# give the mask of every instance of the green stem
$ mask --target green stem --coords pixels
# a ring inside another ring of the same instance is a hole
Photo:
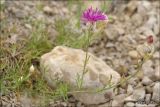
[[[129,80],[133,77],[137,75],[141,70],[142,66],[145,61],[143,60],[141,60],[137,65],[137,71],[133,74],[127,77],[128,78],[124,81],[121,81],[116,84],[114,84],[108,87],[104,87],[104,88],[97,90],[99,91],[95,90],[88,90],[86,91],[82,90],[78,91],[74,91],[68,92],[69,94],[72,93],[81,93],[85,92],[89,93],[102,92],[102,91],[110,89],[116,87],[125,82]]]
[[[133,74],[129,76],[124,80],[126,81],[121,81],[116,84],[111,85],[110,87],[106,87],[98,91],[99,92],[113,88],[118,86],[124,83],[129,80],[133,77],[137,75],[141,70],[142,66],[144,62],[144,60],[141,61],[141,62],[137,64],[137,71]]]
[[[87,35],[87,40],[86,49],[86,53],[84,63],[82,76],[80,78],[80,83],[79,88],[81,89],[83,84],[83,80],[84,76],[87,71],[87,63],[89,59],[88,52],[88,48],[90,44],[91,30],[91,28],[89,28],[89,29],[86,35]]]

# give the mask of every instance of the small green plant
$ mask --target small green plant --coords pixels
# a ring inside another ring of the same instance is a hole
[[[43,3],[39,1],[37,1],[38,3],[36,5],[37,10],[39,11],[43,11],[43,7],[44,7]]]
[[[0,3],[0,12],[4,10],[5,6],[5,0],[1,0]]]
[[[110,0],[106,0],[108,1],[103,1],[102,5],[101,6],[101,10],[104,12],[106,12],[110,9],[108,8],[112,8],[110,7],[112,2],[114,1]]]
[[[77,85],[79,89],[81,89],[83,84],[83,79],[85,75],[88,71],[87,66],[87,64],[89,60],[90,55],[89,57],[88,52],[88,48],[93,37],[94,37],[94,32],[95,34],[94,30],[97,30],[93,27],[96,26],[96,22],[101,21],[107,20],[107,16],[103,14],[100,10],[96,9],[97,10],[93,10],[92,7],[87,10],[85,11],[84,12],[82,16],[82,21],[87,24],[88,24],[88,28],[84,31],[84,35],[87,39],[85,47],[86,53],[84,63],[83,70],[82,74],[77,74],[77,78],[76,82],[77,80]]]
[[[55,95],[61,97],[66,101],[68,100],[68,96],[69,88],[68,84],[61,82],[59,84],[58,82],[58,87],[55,92]]]
[[[45,24],[43,21],[39,20],[36,21],[32,20],[28,20],[33,27],[33,29],[31,33],[30,38],[29,40],[25,40],[21,41],[17,44],[11,44],[5,45],[3,41],[5,40],[5,37],[1,37],[2,43],[1,41],[0,56],[2,64],[0,67],[1,72],[2,70],[0,77],[0,91],[4,94],[10,93],[10,92],[14,91],[14,92],[22,94],[24,91],[28,93],[29,95],[34,96],[40,95],[43,96],[44,94],[45,99],[47,99],[54,98],[52,97],[56,95],[54,94],[48,93],[52,91],[51,90],[48,86],[44,80],[41,76],[37,76],[37,78],[32,78],[32,77],[29,72],[29,69],[32,64],[31,60],[36,59],[36,58],[39,59],[39,58],[43,53],[47,52],[52,49],[54,45],[53,44],[49,39],[48,37],[48,33],[45,30]]]

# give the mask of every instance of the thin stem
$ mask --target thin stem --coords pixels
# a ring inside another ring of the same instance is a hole
[[[90,27],[86,35],[87,35],[87,39],[86,50],[85,60],[84,61],[83,72],[81,76],[79,81],[80,83],[79,88],[81,89],[83,84],[83,80],[84,76],[87,71],[87,63],[89,59],[88,52],[88,48],[90,44],[91,31],[91,27]]]
[[[102,92],[102,91],[110,89],[116,87],[125,82],[129,80],[133,77],[137,75],[141,70],[142,66],[145,61],[142,57],[141,61],[137,64],[137,71],[133,74],[127,77],[128,78],[124,81],[121,81],[116,84],[111,85],[110,87],[106,87],[101,89],[97,91],[98,90],[85,90],[87,91],[82,90],[78,91],[74,91],[68,92],[69,94],[74,93],[85,93],[83,92],[89,93]]]
[[[144,62],[143,57],[141,60],[137,65],[137,71],[133,74],[129,76],[124,80],[126,81],[121,81],[116,84],[111,85],[113,86],[107,87],[106,87],[98,91],[99,92],[113,88],[118,86],[124,83],[129,80],[133,77],[137,75],[141,70],[142,66]]]

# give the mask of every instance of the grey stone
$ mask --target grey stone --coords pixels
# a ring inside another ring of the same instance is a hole
[[[51,7],[47,6],[46,5],[43,9],[44,13],[52,15],[53,13],[53,11]]]
[[[131,95],[127,97],[123,100],[126,102],[136,102],[136,99],[132,96],[134,95]]]
[[[96,106],[98,107],[111,107],[112,105],[112,103],[110,102],[107,103],[99,105]]]
[[[154,58],[160,59],[160,54],[157,50],[153,55],[153,59]]]
[[[150,29],[154,29],[154,25],[156,22],[156,17],[152,15],[153,16],[149,17],[148,21],[147,21],[145,26],[146,26]]]
[[[147,104],[145,104],[135,103],[135,107],[148,107]]]
[[[138,3],[137,12],[142,15],[143,18],[146,14],[148,10],[149,12],[151,9],[151,5],[149,1],[141,1]]]
[[[127,94],[132,94],[133,93],[133,89],[132,85],[129,84],[127,90]]]
[[[160,103],[160,82],[159,82],[155,83],[155,84],[153,88],[153,91],[152,100],[158,103]]]
[[[31,107],[32,103],[32,101],[27,95],[26,93],[25,95],[24,95],[20,97],[20,101],[23,106],[24,107]]]
[[[134,11],[135,12],[138,5],[138,2],[134,1],[131,1],[127,4],[126,9],[127,13],[130,17],[133,13],[134,15]]]
[[[157,105],[158,104],[151,103],[150,105],[149,103],[147,107],[156,107]]]
[[[137,86],[137,82],[138,78],[136,77],[130,79],[129,78],[128,83],[135,86],[136,84]]]
[[[149,60],[143,64],[142,67],[142,71],[144,72],[144,76],[146,76],[150,78],[152,80],[156,79],[155,78],[155,71],[152,66],[153,64],[154,63],[150,60]]]
[[[145,103],[148,104],[150,103],[151,95],[152,94],[146,94],[145,99]]]
[[[125,94],[126,92],[126,90],[122,88],[119,88],[119,94]]]
[[[136,27],[140,26],[143,22],[143,18],[145,18],[140,15],[142,14],[134,14],[132,17],[132,22],[135,27]],[[137,21],[137,19],[138,19],[138,20]]]
[[[142,80],[142,84],[145,85],[150,85],[153,81],[150,79],[148,78],[150,77],[144,76]]]
[[[113,97],[113,99],[114,99],[112,103],[112,105],[113,107],[116,106],[123,106],[124,104],[124,100],[126,96],[126,94],[120,94]]]
[[[110,40],[114,40],[118,37],[119,33],[116,29],[116,26],[112,25],[108,25],[107,29],[105,30],[105,34],[108,38]]]
[[[139,100],[143,100],[145,97],[145,90],[142,86],[142,88],[135,89],[133,92],[133,96],[135,100],[136,98],[137,102]]]
[[[160,66],[156,66],[155,71],[155,79],[158,81],[160,81]]]
[[[135,104],[132,102],[127,102],[125,105],[125,107],[134,107]]]
[[[26,28],[31,30],[32,28],[33,27],[29,24],[25,24],[25,26]]]
[[[130,51],[129,50],[128,55],[133,58],[138,58],[138,52],[134,50]]]
[[[153,91],[152,87],[150,86],[146,86],[145,89],[146,89],[146,93],[150,93],[150,95]]]
[[[82,103],[80,102],[78,102],[76,107],[82,107]]]

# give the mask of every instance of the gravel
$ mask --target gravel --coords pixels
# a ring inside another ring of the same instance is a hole
[[[128,81],[127,87],[120,87],[115,97],[123,94],[129,94],[128,96],[126,95],[124,101],[117,102],[119,101],[113,98],[113,101],[108,102],[102,105],[91,105],[93,107],[105,107],[108,105],[114,105],[121,104],[122,106],[129,107],[135,106],[138,107],[142,107],[146,106],[151,107],[155,107],[160,102],[158,98],[160,98],[159,90],[160,70],[160,53],[160,33],[159,26],[160,21],[158,12],[160,11],[160,5],[159,1],[155,0],[149,1],[138,1],[132,0],[123,2],[118,5],[115,5],[115,9],[107,14],[112,17],[112,22],[108,24],[102,37],[95,43],[90,46],[89,51],[94,54],[98,57],[102,59],[116,71],[123,75],[123,70],[126,71],[125,75],[132,74],[136,70],[134,66],[137,55],[136,47],[144,43],[147,36],[152,35],[154,36],[156,51],[152,59],[143,64],[142,72],[145,74],[142,76],[142,80],[135,77]],[[29,38],[30,33],[32,29],[32,25],[23,20],[28,17],[34,20],[43,20],[48,23],[47,27],[49,34],[50,38],[54,40],[58,32],[55,29],[55,20],[57,17],[68,18],[76,13],[77,4],[69,11],[66,5],[66,2],[60,1],[13,1],[8,0],[4,2],[5,6],[5,10],[1,12],[0,21],[6,21],[5,25],[2,25],[2,30],[7,29],[9,37],[6,39],[6,43],[16,44],[20,40],[23,38]],[[20,107],[24,104],[26,104],[25,100],[29,101],[27,97],[22,97],[21,102],[17,100],[17,95],[3,95],[0,101],[1,106],[11,106]],[[59,102],[50,102],[49,107],[86,107],[90,105],[85,105],[80,102],[75,100],[73,97],[71,102],[57,101]],[[16,26],[16,31],[12,31],[10,30]],[[139,97],[141,99],[135,99]]]

